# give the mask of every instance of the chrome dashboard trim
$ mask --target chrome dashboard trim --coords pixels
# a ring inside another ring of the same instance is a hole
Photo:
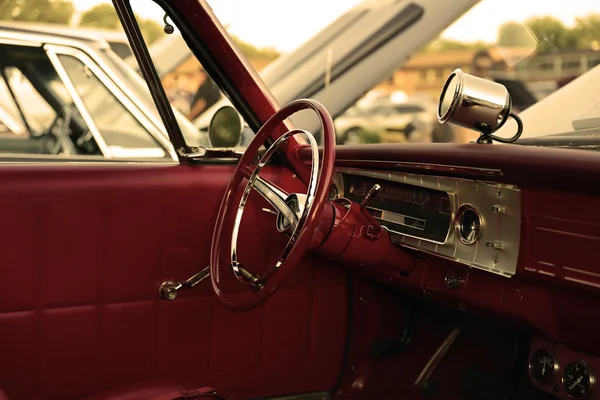
[[[396,244],[432,254],[499,275],[510,277],[516,273],[519,252],[521,231],[521,191],[517,186],[480,180],[399,172],[371,171],[354,168],[337,168],[335,181],[343,183],[342,174],[355,175],[384,180],[437,190],[445,191],[449,195],[451,214],[448,235],[444,243],[437,243],[404,234],[400,234],[390,231],[392,241]],[[482,230],[478,239],[472,244],[461,243],[454,228],[454,223],[458,209],[464,205],[470,205],[479,214]],[[501,243],[500,248],[488,245],[491,243]],[[344,187],[337,187],[340,193],[344,192]],[[497,212],[500,208],[504,212]]]
[[[492,176],[499,177],[503,176],[503,172],[499,169],[486,168],[480,167],[461,166],[441,164],[410,162],[386,161],[360,160],[353,160],[341,159],[336,161],[337,164],[346,166],[351,165],[366,165],[390,167],[413,169],[424,171],[463,173],[476,174],[486,176]]]
[[[369,209],[376,210],[382,212],[382,218],[374,217],[377,220],[381,220],[389,222],[400,225],[407,225],[403,223],[398,222],[393,219],[399,217],[406,218],[407,216],[376,208],[372,207],[366,207]],[[403,233],[398,232],[388,227],[383,227],[389,232],[395,234],[409,237],[424,241],[427,241],[436,244],[440,244],[442,245],[446,243],[450,234],[451,226],[450,226],[444,239],[444,241],[437,241],[429,239],[420,238],[420,237]],[[386,215],[390,215],[392,218],[385,219]],[[413,216],[409,218],[414,218]]]
[[[460,206],[456,213],[453,223],[456,237],[460,240],[460,242],[466,245],[473,245],[480,239],[484,226],[481,216],[475,207],[470,204],[466,203]],[[461,219],[466,211],[470,211],[474,212],[477,216],[479,221],[480,226],[478,231],[475,236],[471,239],[466,239],[462,236],[461,232],[462,226]]]

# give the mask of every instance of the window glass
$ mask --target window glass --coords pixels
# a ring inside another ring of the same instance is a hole
[[[7,111],[13,115],[19,115],[18,107],[24,115],[31,129],[35,129],[38,132],[42,132],[50,128],[51,124],[57,118],[57,113],[42,96],[25,75],[17,68],[11,66],[7,66],[4,70],[8,82],[14,94],[15,98],[14,100],[8,90],[3,91],[3,104]]]
[[[213,147],[208,132],[210,121],[215,112],[223,105],[231,105],[222,91],[188,47],[174,22],[167,18],[168,23],[173,26],[174,32],[170,34],[165,34],[163,18],[165,13],[153,0],[131,0],[131,4],[154,65],[157,71],[168,99],[176,114],[176,118],[188,146],[198,146]],[[236,146],[237,150],[242,150],[249,144],[254,134],[244,122],[245,127]],[[127,59],[127,64],[141,75],[140,67],[134,59]],[[150,20],[160,28],[151,31],[147,29]],[[156,21],[161,21],[159,26]]]
[[[0,134],[0,154],[4,156],[15,155],[66,156],[77,156],[81,155],[100,156],[101,152],[82,119],[78,109],[73,106],[73,101],[44,48],[0,43],[0,58],[2,65],[2,86],[0,90],[0,118],[13,134]]]
[[[152,137],[148,131],[104,84],[92,70],[78,58],[70,55],[59,54],[58,57],[95,124],[113,154],[119,157],[130,153],[133,148],[137,154],[146,153],[148,157],[166,155],[159,145]]]
[[[513,111],[522,112],[596,66],[600,63],[600,3],[596,0],[559,0],[545,3],[541,8],[538,2],[524,2],[520,0],[481,0],[453,22],[429,25],[415,41],[436,31],[438,37],[429,43],[423,42],[419,51],[409,54],[410,58],[382,77],[381,81],[358,94],[347,86],[338,93],[328,92],[321,100],[347,96],[362,97],[358,102],[335,110],[334,115],[339,145],[349,138],[367,143],[396,141],[423,142],[468,142],[477,138],[477,133],[438,122],[436,114],[437,101],[445,80],[454,69],[461,68],[464,72],[505,84],[513,97]],[[208,1],[219,19],[238,40],[254,47],[256,51],[247,54],[249,61],[254,64],[279,101],[293,88],[291,84],[284,88],[278,85],[278,79],[286,74],[293,77],[293,86],[310,85],[312,81],[304,82],[302,57],[286,57],[304,45],[305,55],[311,50],[320,57],[308,63],[312,69],[335,70],[336,56],[352,45],[349,41],[369,31],[377,32],[375,15],[369,20],[371,24],[354,23],[353,16],[344,13],[358,5],[372,5],[376,8],[390,2],[368,2],[357,0],[323,2],[316,0],[290,3],[262,0],[241,4],[232,0]],[[400,104],[420,103],[419,109],[413,107],[400,134],[388,135],[390,131],[398,132],[399,122],[395,113],[383,119],[378,108],[369,106],[384,101]],[[282,63],[262,64],[257,54],[268,49],[297,62],[284,71],[279,71]],[[340,41],[345,25],[352,31],[345,42]],[[295,15],[293,19],[273,19],[271,15]],[[320,44],[310,48],[307,43],[312,37]],[[561,113],[549,112],[548,118],[561,118]],[[333,55],[333,64],[328,64],[326,54]],[[563,133],[556,123],[557,129],[546,134]],[[410,35],[413,30],[407,29],[399,34]],[[370,71],[364,71],[364,81],[368,80]],[[443,7],[460,6],[450,2]],[[390,48],[390,52],[399,52],[399,48]],[[522,138],[528,137],[527,126]]]
[[[354,104],[344,104],[332,110],[335,121],[338,143],[416,142],[469,142],[479,134],[438,122],[436,114],[437,101],[446,77],[457,67],[468,73],[505,84],[513,97],[513,111],[520,113],[600,63],[600,39],[597,28],[600,24],[600,4],[595,0],[581,0],[575,3],[560,0],[542,8],[517,0],[481,0],[455,20],[431,25],[413,40],[418,41],[435,31],[437,38],[429,43],[423,40],[420,50],[409,54],[373,85],[368,71],[336,93],[314,88],[322,86],[327,88],[345,75],[336,76],[336,71],[347,71],[349,59],[338,56],[349,49],[362,49],[349,41],[359,39],[369,44],[377,34],[388,31],[383,12],[376,16],[377,9],[394,4],[401,8],[405,2],[370,2],[357,0],[326,2],[311,0],[295,3],[260,0],[248,3],[222,0],[209,2],[212,9],[250,63],[254,66],[280,103],[320,94],[324,103],[333,98],[361,99]],[[173,35],[144,35],[154,62],[171,103],[205,134],[214,110],[227,102],[223,93],[205,73],[175,28]],[[162,25],[163,11],[150,0],[130,0],[139,21],[152,20]],[[355,23],[369,6],[373,11],[368,23]],[[378,105],[405,106],[384,116]],[[271,15],[284,15],[292,13],[295,19],[272,19]],[[415,30],[403,29],[397,35],[415,35]],[[251,139],[251,135],[240,141],[240,148]],[[369,82],[369,87],[361,87],[362,81]],[[314,70],[321,76],[306,73]]]

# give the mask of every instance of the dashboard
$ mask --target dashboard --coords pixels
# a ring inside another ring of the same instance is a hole
[[[532,375],[543,371],[530,371],[529,379],[535,387],[555,397],[566,399],[580,398],[585,399],[600,398],[600,353],[598,343],[600,325],[593,322],[600,318],[600,267],[597,261],[597,250],[600,243],[600,186],[593,183],[600,181],[600,159],[597,153],[574,150],[540,148],[533,146],[508,146],[465,144],[430,144],[387,144],[363,146],[339,146],[336,150],[336,166],[331,196],[337,197],[350,196],[351,175],[364,181],[367,188],[375,182],[384,187],[379,192],[386,193],[385,185],[411,190],[431,189],[440,192],[434,201],[449,201],[451,213],[437,233],[430,231],[424,236],[421,222],[416,226],[410,218],[425,220],[425,231],[429,222],[442,217],[440,209],[432,215],[433,205],[423,210],[405,206],[407,195],[392,195],[396,200],[376,203],[377,196],[366,207],[384,209],[379,219],[397,246],[417,249],[421,254],[409,275],[382,266],[353,267],[373,279],[410,295],[425,297],[453,309],[468,313],[499,316],[507,324],[534,336],[529,360],[532,364],[551,361],[553,366],[550,380]],[[399,217],[385,212],[409,216],[408,223],[390,225]],[[309,165],[311,153],[306,150],[300,152],[301,159]],[[428,234],[442,236],[441,231],[448,234],[443,244]],[[358,187],[356,201],[365,198]],[[552,359],[545,352],[533,353],[545,349],[551,350]],[[471,206],[474,212],[461,216]],[[583,389],[586,393],[566,392]],[[476,233],[469,236],[470,225]]]
[[[499,275],[510,277],[516,273],[520,242],[521,226],[521,190],[516,186],[485,181],[397,172],[373,171],[339,167],[334,175],[334,183],[330,190],[330,197],[344,197],[361,204],[370,189],[377,185],[381,186],[378,193],[367,205],[367,209],[390,234],[392,241],[396,244],[432,254]]]

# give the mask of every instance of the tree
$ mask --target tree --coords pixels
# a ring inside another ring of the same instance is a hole
[[[80,26],[95,28],[112,29],[121,29],[121,25],[117,14],[113,6],[108,3],[103,3],[95,6],[82,14],[80,21]],[[152,20],[147,19],[143,19],[138,16],[136,16],[140,29],[147,44],[150,44],[162,36],[164,33],[163,27],[158,23]]]
[[[546,52],[554,50],[571,50],[577,48],[577,39],[573,32],[568,28],[557,18],[550,16],[532,18],[526,21],[526,24],[535,35],[539,43],[536,49],[540,52]]]
[[[260,59],[273,60],[277,58],[280,54],[276,50],[267,48],[258,48],[253,45],[243,41],[237,37],[231,34],[233,40],[240,49],[246,58],[251,59]]]
[[[138,23],[141,31],[147,44],[151,44],[152,43],[161,37],[165,34],[163,26],[155,21],[149,19],[143,20],[138,17]]]
[[[577,42],[577,47],[581,49],[588,49],[593,48],[594,44],[597,46],[600,39],[600,14],[591,14],[585,17],[575,19],[575,24],[572,30],[572,34]]]
[[[442,52],[446,51],[469,50],[474,50],[476,51],[485,49],[489,47],[489,45],[483,42],[462,42],[449,39],[439,38],[435,40],[423,49],[423,52]]]
[[[79,25],[82,26],[95,28],[116,29],[120,27],[120,21],[113,6],[107,3],[103,3],[97,5],[82,13]]]
[[[75,10],[73,3],[69,0],[0,0],[0,20],[27,22],[37,22],[63,24],[68,24],[71,20],[74,14]]]
[[[516,47],[535,47],[536,40],[535,38],[524,24],[512,21],[508,21],[500,26],[498,32],[497,43],[499,46]]]

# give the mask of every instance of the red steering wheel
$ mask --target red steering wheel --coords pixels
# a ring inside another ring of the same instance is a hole
[[[333,121],[329,113],[323,105],[316,101],[307,98],[293,101],[275,113],[260,129],[240,160],[226,191],[220,207],[211,244],[210,273],[214,293],[225,307],[232,310],[249,310],[256,307],[273,295],[297,265],[299,260],[308,249],[313,234],[319,222],[319,217],[326,201],[335,161],[335,133]],[[256,190],[278,211],[276,228],[290,237],[277,262],[264,275],[255,275],[244,268],[237,255],[237,242],[241,220],[248,197],[252,190]],[[307,193],[288,193],[260,176],[260,172],[274,152],[285,141],[296,134],[304,134],[308,140],[312,153],[312,164]],[[289,131],[277,139],[267,150],[257,164],[253,163],[260,148],[273,131],[286,119],[297,112],[308,108],[315,112],[321,121],[323,129],[323,155],[320,169],[318,148],[313,135],[306,131],[297,129]],[[249,292],[242,296],[228,295],[221,287],[226,271],[232,271],[238,281],[247,286]],[[240,201],[236,202],[241,185],[242,179],[247,179]],[[233,235],[229,238],[222,234],[231,230]],[[232,229],[227,229],[226,223],[233,224]]]

